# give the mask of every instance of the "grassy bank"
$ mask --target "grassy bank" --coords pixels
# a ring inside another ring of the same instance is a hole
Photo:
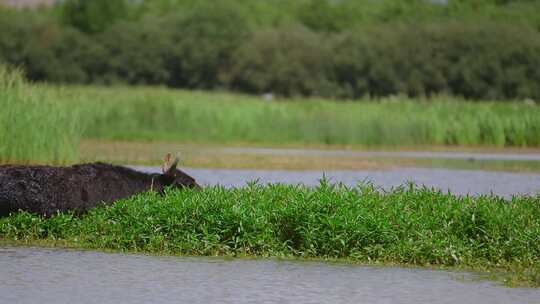
[[[47,219],[25,213],[19,213],[0,220],[0,238],[6,242],[34,244],[60,244],[64,246],[168,254],[203,255],[263,256],[342,259],[358,262],[457,267],[477,270],[502,271],[509,282],[540,286],[540,197],[516,197],[509,201],[496,197],[458,197],[428,189],[403,187],[388,191],[377,191],[368,185],[352,188],[329,185],[323,181],[318,188],[281,185],[250,185],[240,189],[206,188],[201,191],[171,191],[162,197],[152,192],[121,201],[112,206],[97,208],[78,218],[70,214],[61,214]]]
[[[514,103],[480,102],[476,103],[466,102],[447,97],[441,97],[421,101],[400,97],[378,100],[365,100],[361,102],[340,102],[318,99],[289,99],[266,103],[260,97],[222,93],[210,93],[152,88],[123,88],[69,87],[59,91],[65,104],[72,108],[85,108],[88,124],[84,138],[122,140],[156,140],[229,143],[236,142],[271,144],[275,143],[363,145],[481,145],[504,146],[540,146],[540,106]]]
[[[75,107],[70,107],[65,104],[56,102],[56,96],[27,83],[23,78],[22,73],[18,70],[10,69],[0,64],[0,162],[52,162],[61,163],[76,160],[78,155],[77,151],[82,131],[79,124],[79,109]]]
[[[81,160],[77,150],[81,139],[137,141],[161,141],[224,144],[243,143],[250,145],[327,145],[407,147],[428,146],[540,147],[540,106],[534,104],[491,102],[466,102],[448,97],[439,97],[427,100],[415,100],[403,97],[345,102],[317,99],[293,99],[266,101],[256,96],[142,87],[62,87],[46,85],[31,85],[21,80],[19,74],[6,73],[4,69],[0,102],[3,110],[0,114],[0,162],[51,162],[60,163]]]

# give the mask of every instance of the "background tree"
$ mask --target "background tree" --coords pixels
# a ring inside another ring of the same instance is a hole
[[[120,19],[126,17],[127,13],[127,5],[125,0],[68,0],[63,4],[62,11],[62,19],[65,24],[70,25],[86,33],[97,33],[102,32],[111,25]]]

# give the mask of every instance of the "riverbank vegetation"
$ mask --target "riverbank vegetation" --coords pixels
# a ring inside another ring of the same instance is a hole
[[[0,114],[1,133],[0,162],[43,162],[64,163],[81,159],[77,150],[82,140],[161,141],[222,144],[241,143],[252,145],[310,145],[395,146],[447,146],[536,147],[540,146],[540,106],[528,103],[479,102],[471,103],[441,95],[430,99],[415,99],[399,96],[376,100],[366,99],[357,102],[297,98],[267,101],[263,98],[229,93],[190,91],[145,87],[93,87],[37,85],[28,83],[21,78],[20,73],[3,67],[0,98],[3,110]]]
[[[379,145],[449,145],[540,146],[540,107],[534,104],[489,102],[468,103],[462,100],[441,96],[430,99],[412,99],[401,96],[378,100],[363,99],[356,102],[339,102],[321,99],[290,99],[265,102],[263,98],[223,93],[210,93],[148,88],[98,88],[74,87],[63,91],[78,98],[74,101],[68,102],[69,106],[87,107],[88,126],[85,133],[85,138],[120,140],[156,140],[224,143],[229,142],[239,142],[269,144],[276,143],[300,143]]]
[[[342,259],[363,263],[404,264],[409,265],[455,267],[486,271],[503,272],[508,282],[540,286],[540,241],[540,197],[516,196],[509,200],[493,196],[463,197],[411,185],[399,187],[389,191],[378,190],[367,184],[352,188],[327,183],[323,180],[317,188],[277,184],[265,186],[250,184],[242,188],[230,189],[209,186],[200,191],[182,190],[170,191],[164,196],[148,193],[120,201],[110,206],[97,208],[79,216],[68,213],[46,218],[22,212],[0,220],[0,237],[3,241],[24,244],[57,244],[70,247],[114,250],[163,254],[292,257],[327,259]]]
[[[539,100],[540,93],[540,32],[539,3],[535,1],[471,1],[449,0],[447,5],[422,0],[344,1],[316,0],[282,1],[209,0],[145,1],[101,0],[87,1],[70,0],[51,8],[22,11],[0,7],[0,60],[24,68],[31,80],[63,83],[96,84],[166,85],[170,87],[192,89],[224,89],[256,94],[271,93],[281,96],[314,96],[356,100],[363,97],[377,97],[401,94],[413,97],[443,94],[462,97],[472,100]]]
[[[78,147],[82,133],[81,125],[79,123],[79,109],[56,101],[55,96],[26,82],[21,71],[0,65],[0,163],[19,162],[44,162],[63,163],[77,160],[78,154]]]

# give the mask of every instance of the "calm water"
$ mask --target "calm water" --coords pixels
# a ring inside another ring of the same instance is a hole
[[[506,288],[489,281],[477,281],[472,274],[417,269],[383,268],[309,262],[298,262],[271,260],[230,260],[210,258],[153,257],[149,256],[100,253],[88,251],[34,248],[6,247],[0,249],[0,303],[375,303],[493,303],[540,303],[540,289]]]
[[[388,189],[412,181],[419,185],[424,185],[463,195],[468,194],[487,194],[492,193],[507,197],[517,194],[527,194],[534,195],[540,192],[540,174],[530,173],[517,173],[474,170],[460,170],[413,168],[402,168],[389,170],[333,171],[308,170],[304,171],[280,170],[254,170],[181,168],[203,185],[212,185],[219,184],[229,187],[238,187],[246,185],[246,182],[257,180],[261,183],[300,183],[308,185],[317,185],[324,174],[331,182],[340,182],[352,186],[364,181],[372,182],[376,185]],[[155,167],[131,166],[136,169],[148,172],[160,172],[160,168]]]
[[[453,152],[431,151],[368,151],[346,150],[331,150],[309,149],[279,148],[236,147],[222,148],[219,150],[224,153],[243,154],[249,153],[254,154],[285,155],[299,155],[320,156],[337,157],[341,156],[356,157],[381,158],[405,158],[428,159],[450,159],[473,160],[494,160],[517,161],[540,161],[540,153],[497,153],[475,152]]]
[[[506,288],[493,282],[477,280],[473,274],[417,269],[383,268],[304,262],[269,260],[228,260],[212,258],[153,257],[141,255],[109,254],[96,252],[35,248],[7,247],[0,249],[0,303],[376,303],[523,303],[540,304],[540,289]],[[243,186],[249,181],[257,180],[261,183],[276,182],[316,185],[323,174],[332,181],[353,185],[367,180],[380,187],[389,188],[409,181],[461,194],[478,194],[493,193],[508,197],[514,194],[537,194],[540,190],[540,174],[525,174],[462,170],[403,168],[392,170],[340,171],[237,170],[188,168],[184,170],[205,185],[221,184],[228,187]],[[159,171],[159,168],[137,166],[142,171]]]

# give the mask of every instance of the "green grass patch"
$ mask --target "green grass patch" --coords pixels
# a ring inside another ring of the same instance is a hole
[[[92,87],[36,85],[25,82],[18,71],[0,68],[0,162],[35,162],[64,163],[80,160],[77,149],[82,139],[137,141],[161,141],[224,144],[241,143],[252,145],[341,145],[371,147],[457,146],[540,147],[540,105],[511,102],[467,102],[449,97],[441,96],[430,99],[412,99],[404,97],[394,97],[377,100],[334,101],[326,99],[290,99],[268,102],[256,96],[226,93],[189,91],[144,87]]]
[[[453,267],[477,270],[502,271],[510,282],[536,286],[540,286],[540,197],[517,196],[509,200],[493,196],[463,197],[411,185],[399,187],[389,191],[380,191],[369,185],[354,187],[335,185],[323,181],[315,188],[280,184],[264,185],[250,184],[243,188],[227,189],[220,187],[209,187],[199,191],[184,190],[168,191],[164,197],[152,192],[119,201],[115,204],[94,209],[79,217],[69,213],[46,218],[22,212],[0,220],[0,237],[3,241],[33,244],[57,243],[63,246],[164,254],[293,257],[324,259],[338,259],[368,263]]]
[[[131,88],[69,87],[59,90],[53,87],[46,87],[47,91],[61,93],[59,97],[70,108],[84,108],[88,124],[84,138],[118,140],[155,140],[185,142],[216,142],[221,143],[240,142],[260,144],[292,143],[301,144],[414,146],[419,145],[441,145],[540,146],[540,106],[520,103],[488,102],[465,102],[454,98],[441,96],[428,100],[417,100],[404,97],[395,97],[378,100],[362,100],[341,102],[321,99],[290,99],[267,102],[258,97],[237,94],[174,90],[159,88]]]

